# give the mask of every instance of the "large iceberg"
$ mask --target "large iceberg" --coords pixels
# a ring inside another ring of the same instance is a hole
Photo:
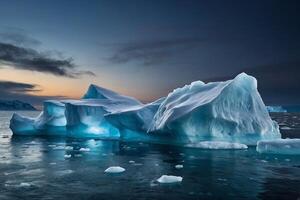
[[[99,87],[95,85],[91,85],[86,93],[81,100],[46,101],[44,104],[44,110],[36,119],[24,117],[16,114],[12,117],[10,126],[14,134],[65,134],[70,137],[98,138],[111,139],[147,141],[163,143],[169,143],[192,144],[201,141],[219,141],[234,142],[246,144],[256,144],[257,141],[263,139],[273,139],[280,138],[280,135],[277,123],[272,121],[266,108],[257,90],[257,84],[255,78],[242,73],[232,80],[221,82],[204,83],[200,81],[193,82],[189,85],[176,89],[167,96],[150,103],[144,104],[134,98],[122,95],[107,89]]]
[[[255,145],[258,140],[267,139],[280,138],[280,134],[277,123],[272,121],[266,108],[257,90],[257,82],[255,78],[244,73],[241,73],[232,80],[221,82],[205,83],[198,81],[184,87],[175,90],[167,96],[160,106],[152,121],[149,131],[154,132],[167,132],[172,134],[180,140],[189,143],[195,143],[204,140],[209,140],[239,142],[251,145]]]

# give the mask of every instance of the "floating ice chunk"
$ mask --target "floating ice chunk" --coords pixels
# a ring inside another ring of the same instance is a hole
[[[121,173],[125,171],[125,169],[119,166],[113,166],[108,168],[103,172],[108,173]]]
[[[132,160],[129,161],[130,164],[134,164],[136,162]]]
[[[163,175],[158,179],[156,180],[160,183],[167,183],[165,184],[172,183],[177,183],[182,182],[183,178],[180,176],[167,175]]]
[[[70,154],[66,154],[65,156],[64,154],[64,158],[71,158],[71,155]]]
[[[268,140],[258,141],[256,149],[259,153],[279,154],[285,154],[296,155],[300,155],[300,139],[278,139],[274,140]]]
[[[73,173],[75,171],[68,169],[66,170],[57,171],[55,174],[59,176],[62,176]]]
[[[80,148],[79,151],[86,152],[90,151],[90,149],[88,148]]]
[[[178,169],[182,169],[183,167],[183,165],[175,165],[175,168]]]
[[[73,150],[73,147],[71,146],[67,146],[66,145],[65,150]]]
[[[285,126],[281,127],[280,128],[280,129],[285,130],[291,130],[292,128]]]
[[[21,182],[19,186],[22,187],[30,187],[32,185],[30,183],[22,182],[22,184]]]
[[[66,148],[63,146],[56,146],[52,149],[57,150],[64,150]]]
[[[185,145],[188,147],[198,148],[205,149],[247,149],[248,147],[247,145],[239,143],[235,143],[220,141],[205,141],[196,143],[192,144]]]

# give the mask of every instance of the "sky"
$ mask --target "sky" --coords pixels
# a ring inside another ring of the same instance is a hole
[[[228,80],[243,72],[258,78],[258,88],[266,104],[277,105],[300,104],[300,2],[289,0],[285,1],[269,0],[218,0],[203,1],[181,0],[117,0],[96,1],[60,0],[43,1],[35,0],[2,0],[0,4],[0,99],[20,99],[39,107],[44,99],[80,98],[92,83],[147,102],[166,95],[174,89],[198,80],[206,82]]]

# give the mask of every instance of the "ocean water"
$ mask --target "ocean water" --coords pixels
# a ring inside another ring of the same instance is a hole
[[[264,155],[258,154],[253,146],[245,150],[207,150],[141,143],[125,143],[116,141],[84,140],[65,138],[59,138],[13,137],[9,129],[9,122],[12,112],[0,112],[0,199],[98,199],[181,199],[290,199],[300,199],[300,156]],[[284,137],[300,137],[300,114],[278,113],[271,116],[280,123]],[[159,184],[156,180],[162,175],[174,175],[183,177],[183,181],[178,184]],[[121,166],[127,170],[120,174],[107,174],[103,171],[111,166]],[[25,112],[26,115],[36,116],[38,112]],[[183,165],[182,169],[174,168],[177,164]],[[83,147],[87,151],[79,151]]]

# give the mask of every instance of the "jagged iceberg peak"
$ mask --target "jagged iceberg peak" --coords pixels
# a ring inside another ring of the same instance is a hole
[[[167,97],[161,104],[153,119],[149,132],[167,132],[172,133],[181,139],[185,139],[190,142],[196,142],[200,140],[223,140],[238,141],[247,144],[255,144],[258,140],[266,138],[276,138],[280,137],[278,125],[272,121],[264,104],[257,90],[257,82],[255,78],[244,73],[241,73],[232,80],[221,82],[204,83],[199,81],[194,82],[191,84],[175,90],[167,96]]]
[[[140,101],[132,97],[127,96],[119,94],[115,92],[105,88],[92,84],[91,84],[88,89],[84,96],[83,95],[82,99],[98,99],[116,101],[127,101],[134,104],[142,104]]]

